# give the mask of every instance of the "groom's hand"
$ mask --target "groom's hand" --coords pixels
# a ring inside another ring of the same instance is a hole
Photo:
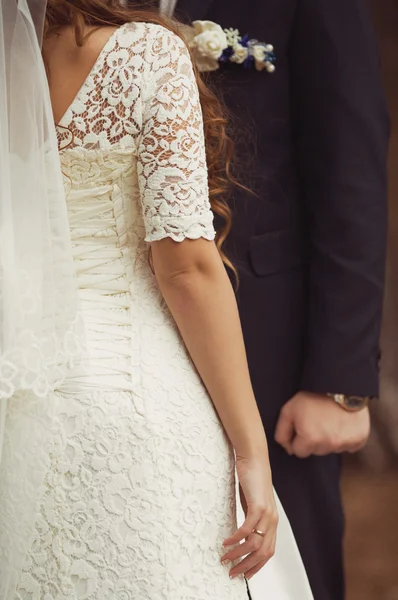
[[[276,430],[275,439],[290,455],[294,455],[300,458],[306,458],[312,455],[322,456],[333,453],[352,452],[358,452],[366,443],[370,433],[370,419],[369,410],[366,408],[358,412],[347,412],[332,399],[326,396],[305,392],[299,392],[282,408]]]

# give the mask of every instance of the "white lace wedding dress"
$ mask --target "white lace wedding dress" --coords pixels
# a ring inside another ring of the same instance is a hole
[[[242,579],[229,580],[228,569],[220,563],[222,541],[236,528],[234,465],[233,454],[214,409],[161,296],[148,260],[148,243],[168,236],[179,243],[186,238],[215,238],[209,203],[201,110],[189,55],[181,39],[157,25],[128,23],[113,34],[58,128],[77,278],[88,339],[87,358],[83,368],[72,371],[44,417],[34,400],[15,398],[10,402],[5,452],[0,480],[0,501],[3,541],[20,530],[20,549],[26,544],[26,554],[15,600],[246,600],[246,585]],[[16,523],[15,508],[28,501],[37,501],[37,518],[32,535],[25,539],[30,524]],[[37,499],[29,498],[28,470],[44,474]],[[264,600],[284,600],[281,584],[274,582],[264,582]],[[293,538],[288,543],[303,574]],[[35,443],[18,446],[40,430]],[[35,467],[35,448],[41,452],[42,462]]]

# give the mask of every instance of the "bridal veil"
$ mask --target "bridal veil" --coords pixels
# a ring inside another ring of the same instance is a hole
[[[46,73],[41,54],[41,44],[47,0],[0,0],[0,466],[0,599],[12,599],[31,539],[37,511],[37,501],[44,478],[46,447],[50,440],[50,418],[55,389],[62,380],[69,365],[79,359],[83,337],[78,315],[78,299],[64,190]],[[24,401],[24,419],[12,421],[12,406]],[[14,456],[11,469],[9,456]]]
[[[65,197],[48,85],[40,47],[47,0],[0,0],[0,280],[0,399],[8,399],[20,390],[29,390],[43,398],[62,380],[66,368],[79,354],[80,333],[78,322],[78,302]]]

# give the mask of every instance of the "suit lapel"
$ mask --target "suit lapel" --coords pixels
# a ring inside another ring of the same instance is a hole
[[[214,0],[178,0],[177,5],[176,12],[176,16],[185,19],[183,20],[191,22],[197,20],[203,20],[205,19],[209,9]]]

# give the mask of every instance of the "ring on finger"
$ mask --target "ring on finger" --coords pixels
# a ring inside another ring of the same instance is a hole
[[[253,529],[252,532],[254,534],[260,535],[263,539],[264,538],[266,534],[263,532],[257,529]]]

